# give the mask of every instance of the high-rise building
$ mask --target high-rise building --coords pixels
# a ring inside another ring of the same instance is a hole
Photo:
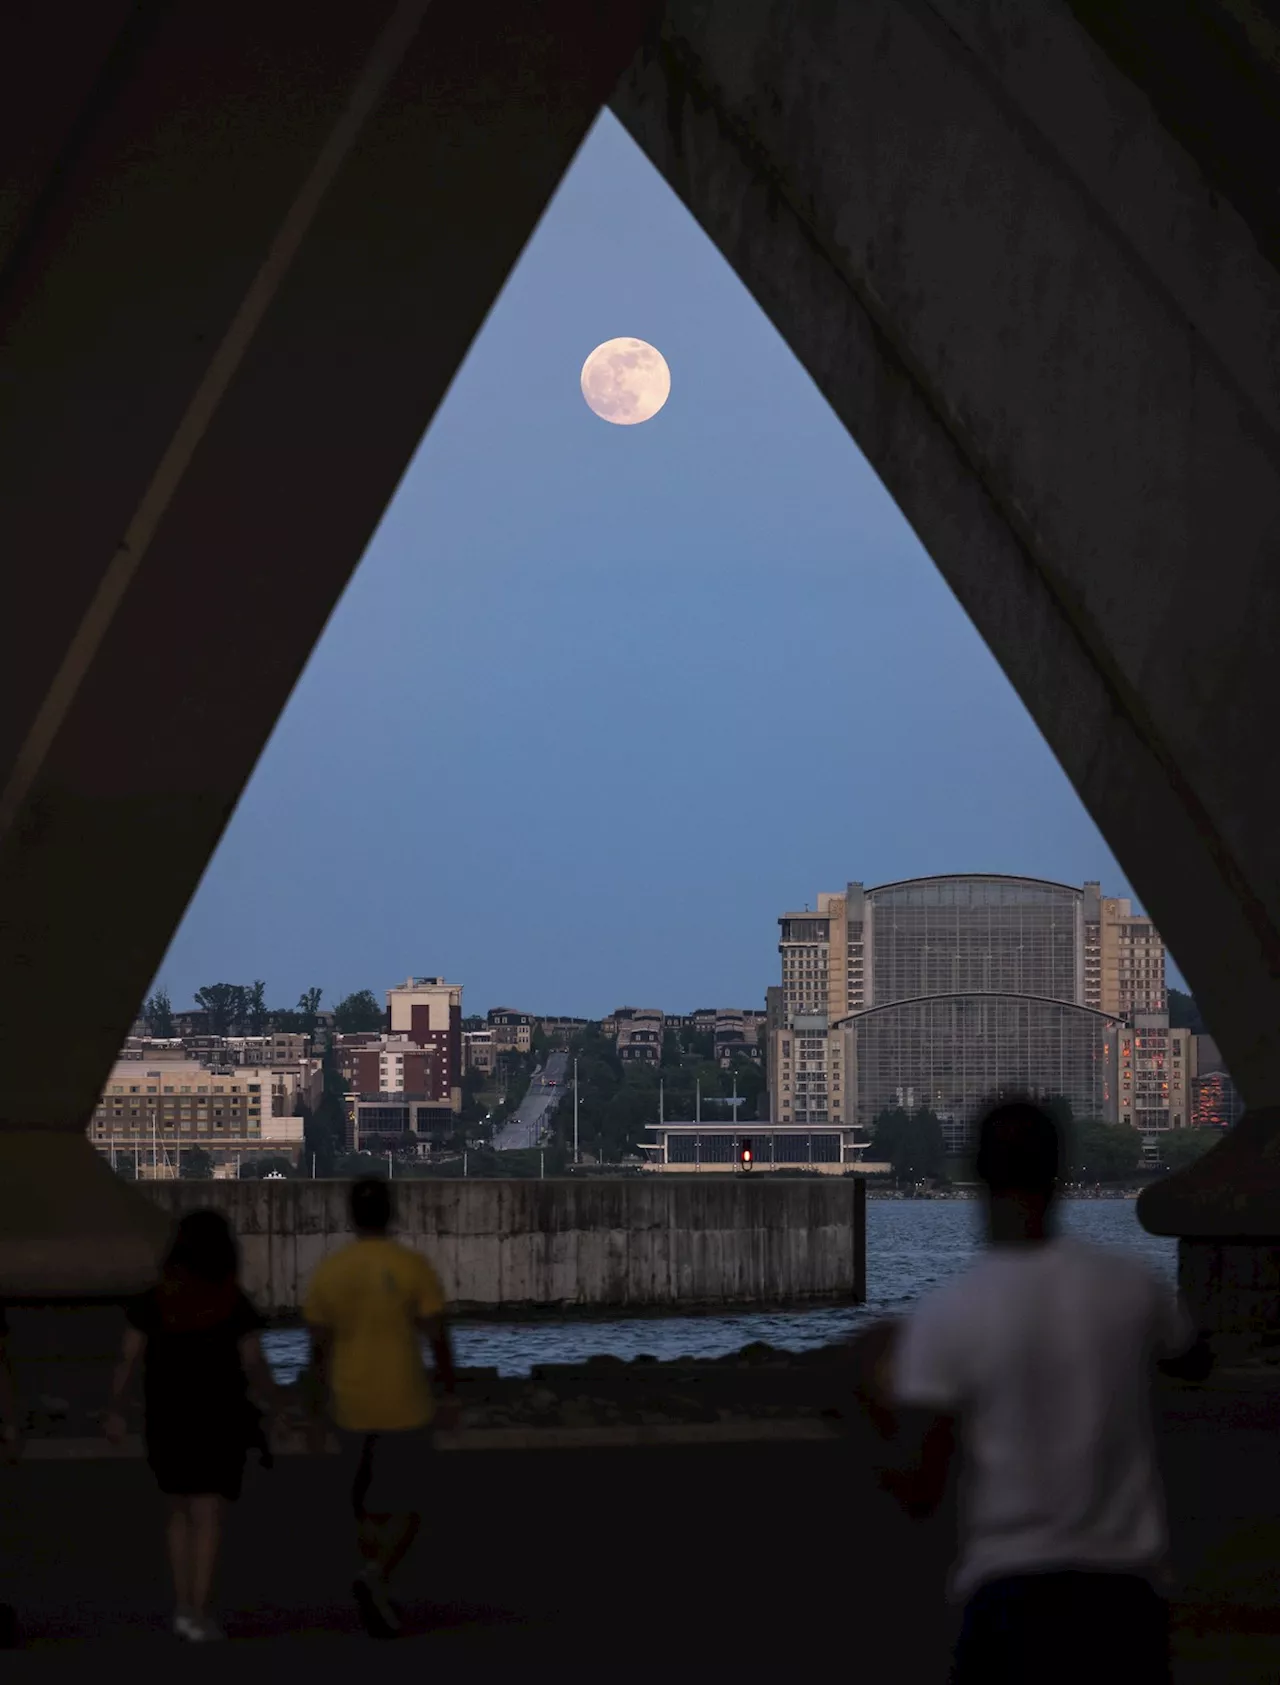
[[[1129,899],[1102,896],[1098,882],[1086,882],[1083,888],[1082,912],[1084,925],[1084,1004],[1109,1014],[1128,1019],[1135,1014],[1167,1011],[1166,958],[1163,942],[1148,916],[1133,911]]]
[[[1244,1102],[1234,1084],[1215,1041],[1205,1033],[1192,1036],[1192,1056],[1190,1120],[1192,1127],[1225,1129],[1234,1125],[1244,1113]]]
[[[1189,1029],[1170,1028],[1167,1011],[1136,1011],[1118,1032],[1117,1091],[1117,1121],[1135,1128],[1143,1135],[1145,1153],[1153,1160],[1160,1157],[1160,1139],[1168,1130],[1190,1126],[1195,1070],[1195,1038]]]
[[[813,1111],[816,1042],[824,1038],[822,1093],[833,1122],[838,1066],[840,1119],[868,1128],[883,1109],[928,1107],[941,1118],[949,1151],[967,1151],[973,1119],[982,1101],[999,1089],[1065,1096],[1079,1115],[1118,1116],[1117,1041],[1123,1011],[1164,1010],[1163,948],[1149,921],[1123,901],[1101,898],[1096,884],[1080,888],[1027,878],[977,875],[934,877],[818,895],[816,909],[785,913],[780,920],[781,985],[771,993],[770,1093],[773,1118],[788,1118],[798,1110],[796,1058],[803,1026],[809,1078],[806,1112]]]
[[[413,978],[387,991],[389,1033],[391,1037],[405,1037],[418,1048],[435,1050],[435,1087],[432,1097],[442,1104],[450,1104],[455,1112],[461,1109],[462,1050],[461,1033],[462,1011],[462,988],[437,977]]]
[[[347,1088],[346,1101],[348,1146],[424,1154],[434,1138],[451,1132],[461,1108],[463,1064],[462,989],[438,977],[413,978],[387,991],[388,1033],[344,1037],[339,1050]]]

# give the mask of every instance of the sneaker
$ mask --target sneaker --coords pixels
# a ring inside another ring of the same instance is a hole
[[[175,1634],[188,1642],[208,1642],[222,1640],[225,1636],[223,1630],[210,1617],[201,1617],[184,1612],[174,1616],[173,1627]]]
[[[365,1571],[353,1583],[353,1592],[366,1632],[372,1637],[387,1639],[398,1637],[401,1631],[400,1616],[390,1597],[385,1580],[379,1574]]]

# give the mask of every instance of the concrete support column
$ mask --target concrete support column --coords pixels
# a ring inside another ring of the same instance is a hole
[[[1222,1353],[1249,1354],[1280,1344],[1280,1106],[1250,1111],[1203,1159],[1145,1190],[1138,1200],[1138,1217],[1149,1232],[1179,1237],[1179,1287],[1201,1326],[1213,1335]]]
[[[0,18],[0,264],[0,539],[14,611],[0,619],[0,1298],[114,1298],[146,1282],[167,1229],[164,1219],[95,1155],[83,1132],[111,1063],[286,699],[484,316],[656,8],[653,0],[367,0],[318,8],[301,0],[142,7],[104,0],[82,30],[54,6]]]

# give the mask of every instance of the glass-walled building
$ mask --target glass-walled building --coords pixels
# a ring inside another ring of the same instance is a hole
[[[1115,1117],[1118,1021],[1097,1011],[1058,1000],[1013,995],[976,993],[933,996],[869,1009],[851,1021],[857,1116],[868,1129],[883,1110],[927,1108],[940,1118],[948,1154],[969,1152],[973,1120],[986,1099],[1001,1091],[1067,1097],[1076,1116]]]
[[[1067,1097],[1076,1113],[1117,1120],[1121,1107],[1115,1028],[1138,1011],[1164,1008],[1164,949],[1151,924],[1124,899],[1103,897],[1096,882],[1075,886],[1027,877],[972,873],[905,880],[870,888],[855,882],[779,919],[781,976],[769,995],[770,1102],[772,1118],[784,1124],[821,1121],[869,1130],[880,1111],[896,1106],[927,1107],[941,1115],[951,1151],[966,1152],[974,1113],[988,1094],[1018,1090]]]
[[[865,892],[871,916],[862,922],[871,929],[871,985],[864,1004],[874,1006],[924,997],[975,993],[1030,996],[1083,1004],[1084,931],[1081,889],[1037,880],[1008,877],[947,877],[898,882]]]

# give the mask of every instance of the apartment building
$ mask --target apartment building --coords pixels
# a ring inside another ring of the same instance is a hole
[[[554,1047],[567,1048],[575,1036],[582,1034],[589,1027],[590,1021],[584,1018],[565,1016],[544,1016],[535,1021],[550,1044]]]
[[[1138,1011],[1118,1031],[1117,1116],[1119,1123],[1139,1129],[1144,1141],[1144,1153],[1155,1162],[1160,1156],[1160,1141],[1169,1130],[1191,1126],[1194,1092],[1196,1039],[1190,1030],[1171,1028],[1166,1011]]]
[[[618,1057],[624,1064],[642,1063],[656,1065],[660,1064],[666,1027],[665,1014],[659,1009],[620,1008],[612,1015],[616,1025],[615,1044]]]
[[[87,1129],[96,1150],[109,1157],[126,1150],[161,1165],[177,1163],[182,1152],[197,1148],[209,1153],[216,1165],[247,1154],[300,1157],[304,1135],[303,1107],[318,1104],[323,1076],[315,1061],[278,1068],[248,1066],[213,1070],[195,1060],[164,1059],[152,1062],[123,1057],[115,1063]]]
[[[1149,916],[1134,912],[1128,898],[1104,897],[1097,882],[1085,882],[1082,893],[1083,953],[1084,979],[1083,1004],[1116,1017],[1131,1019],[1134,1014],[1167,1011],[1166,958],[1164,945]]]
[[[505,1006],[489,1010],[487,1020],[498,1053],[513,1051],[519,1054],[527,1054],[531,1051],[533,1035],[536,1019],[531,1015]]]
[[[763,1012],[729,1009],[717,1009],[711,1016],[710,1030],[715,1061],[723,1069],[729,1069],[736,1059],[745,1059],[757,1064],[762,1063],[763,1049],[761,1041],[765,1017]]]
[[[493,1075],[497,1062],[497,1050],[493,1031],[487,1027],[464,1029],[462,1034],[464,1069],[487,1077]]]

